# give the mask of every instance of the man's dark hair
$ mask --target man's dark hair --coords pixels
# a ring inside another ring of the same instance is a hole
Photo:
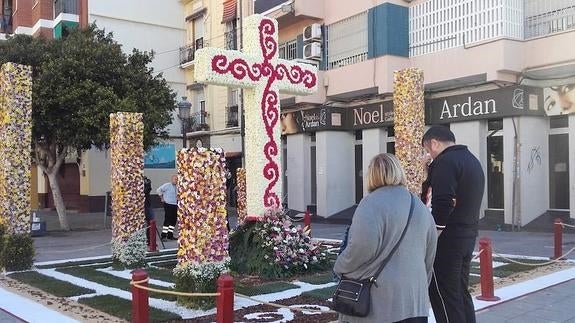
[[[427,130],[424,135],[422,139],[422,146],[426,142],[428,142],[433,139],[442,142],[451,142],[455,143],[455,137],[452,131],[448,127],[438,125],[434,125]]]

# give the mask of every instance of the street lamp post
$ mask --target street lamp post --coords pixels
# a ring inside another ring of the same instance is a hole
[[[190,113],[192,105],[188,100],[187,102],[187,97],[183,95],[182,100],[183,101],[178,102],[177,106],[178,108],[178,116],[181,121],[182,125],[183,141],[183,148],[187,148],[187,139],[188,125],[190,117]]]

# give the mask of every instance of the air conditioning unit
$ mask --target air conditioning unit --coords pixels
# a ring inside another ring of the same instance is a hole
[[[321,46],[318,42],[315,42],[304,45],[303,50],[303,58],[306,59],[317,60],[321,60]]]
[[[314,41],[318,41],[321,40],[321,35],[322,37],[321,30],[321,25],[316,23],[304,27],[303,32],[303,40],[306,42]]]

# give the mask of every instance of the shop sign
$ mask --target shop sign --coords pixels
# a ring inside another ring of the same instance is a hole
[[[426,103],[426,123],[431,124],[435,124],[457,122],[482,119],[489,119],[523,115],[544,115],[542,107],[542,93],[541,89],[523,86],[512,86],[506,88],[452,96],[427,100]]]
[[[313,132],[323,130],[342,130],[344,126],[345,115],[344,117],[345,110],[341,108],[329,107],[324,107],[307,110],[302,110],[293,112],[283,113],[281,117],[282,135],[306,132]]]
[[[544,98],[544,109],[546,114],[550,116],[562,115],[575,113],[575,84],[570,84],[568,85],[563,85],[545,88],[543,92]]]
[[[351,115],[350,119],[352,123],[350,128],[355,129],[359,129],[381,127],[385,127],[393,125],[394,119],[393,105],[392,101],[386,101],[381,103],[349,108],[351,111]]]

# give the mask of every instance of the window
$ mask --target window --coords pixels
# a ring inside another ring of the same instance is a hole
[[[293,40],[289,41],[280,45],[278,49],[279,58],[281,59],[292,60],[297,58],[297,40]]]
[[[327,26],[326,31],[327,53],[328,69],[336,68],[361,62],[367,60],[368,48],[368,20],[367,12],[362,13]]]
[[[569,122],[568,117],[567,115],[563,115],[561,116],[557,116],[551,117],[549,121],[550,127],[550,129],[564,128],[568,128],[569,126]]]
[[[196,50],[204,47],[204,18],[205,17],[201,16],[193,20],[193,43],[195,44],[195,48]]]
[[[226,127],[238,127],[239,125],[238,110],[238,106],[236,105],[234,106],[230,106],[226,108]]]

